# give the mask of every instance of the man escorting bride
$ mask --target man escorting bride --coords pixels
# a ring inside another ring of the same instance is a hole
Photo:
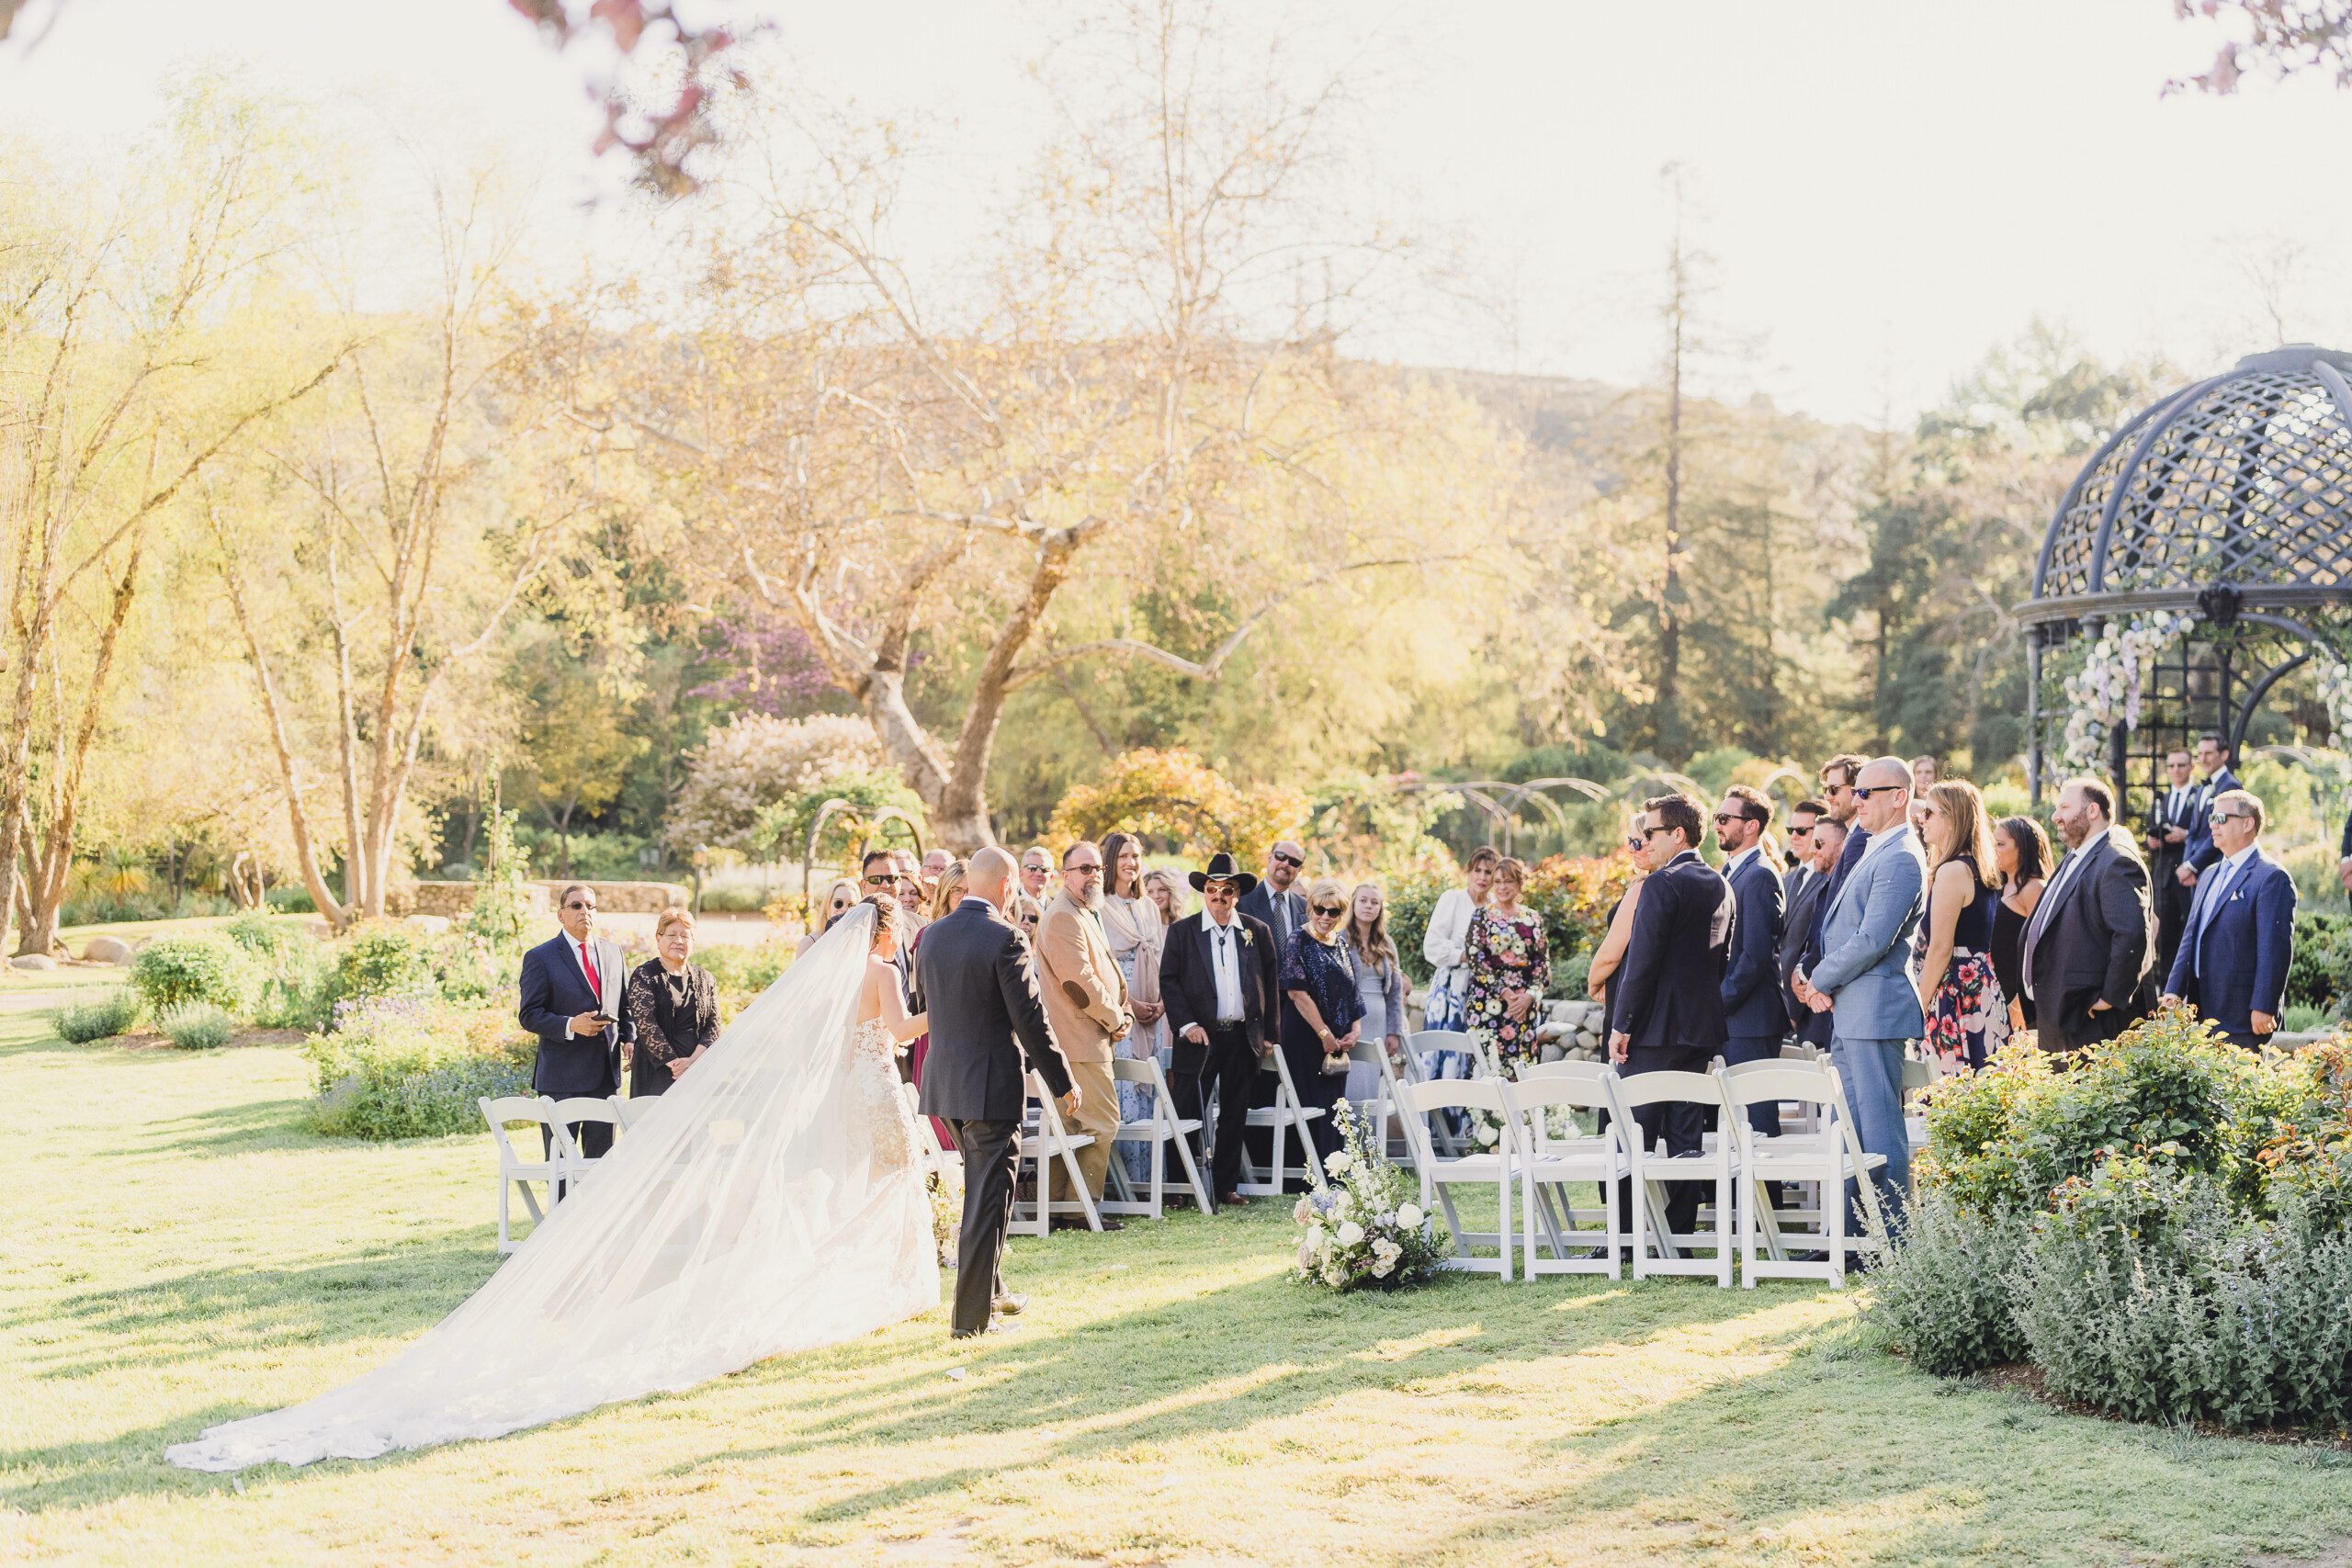
[[[930,1207],[892,1058],[927,1022],[905,1008],[894,964],[902,922],[877,898],[843,916],[715,1041],[697,1067],[639,1111],[622,1138],[481,1289],[386,1365],[299,1405],[221,1425],[166,1451],[172,1463],[209,1472],[378,1454],[517,1431],[655,1392],[680,1391],[775,1356],[853,1339],[938,1305],[940,1288]],[[922,945],[933,1043],[924,1108],[954,1121],[969,1171],[955,1331],[978,1333],[1002,1292],[999,1269],[1022,1111],[1021,1046],[1055,1092],[1069,1094],[1068,1074],[1047,1041],[1024,946],[998,915],[1013,864],[1001,852],[983,851],[971,869],[972,897]]]

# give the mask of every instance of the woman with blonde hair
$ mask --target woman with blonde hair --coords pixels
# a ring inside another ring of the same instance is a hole
[[[859,885],[852,878],[837,878],[830,888],[824,904],[813,912],[807,931],[796,946],[796,957],[807,951],[831,924],[853,909],[860,899]]]
[[[1352,890],[1347,932],[1363,1008],[1363,1034],[1382,1040],[1392,1061],[1399,1060],[1408,1022],[1404,1004],[1404,981],[1397,951],[1387,929],[1385,890],[1375,882],[1365,882]]]
[[[1337,879],[1318,878],[1306,893],[1308,921],[1291,934],[1279,956],[1278,985],[1281,995],[1281,1048],[1301,1103],[1324,1114],[1308,1124],[1318,1161],[1341,1146],[1330,1115],[1347,1079],[1350,1054],[1359,1037],[1363,1007],[1349,950],[1345,926],[1348,910],[1346,892]]]
[[[1166,869],[1155,869],[1147,873],[1143,879],[1145,896],[1158,911],[1163,932],[1185,913],[1183,896],[1176,874]]]
[[[1919,804],[1919,826],[1930,867],[1927,905],[1917,939],[1922,952],[1917,987],[1926,1018],[1925,1046],[1946,1072],[1978,1067],[2008,1040],[2010,1017],[1991,955],[2000,883],[1993,852],[1993,830],[1979,791],[1964,780],[1930,785]]]

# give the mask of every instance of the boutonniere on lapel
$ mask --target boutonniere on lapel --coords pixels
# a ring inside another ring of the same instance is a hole
[[[1252,945],[1254,942],[1254,932],[1244,923],[1239,930],[1239,940],[1241,944],[1246,947]]]

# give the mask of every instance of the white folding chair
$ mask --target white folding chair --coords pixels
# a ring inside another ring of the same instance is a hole
[[[1407,1037],[1405,1082],[1416,1084],[1448,1080],[1431,1077],[1424,1059],[1425,1055],[1445,1052],[1460,1053],[1475,1063],[1480,1055],[1475,1041],[1469,1034],[1459,1031],[1425,1029]],[[1442,1153],[1452,1157],[1465,1152],[1461,1133],[1449,1117],[1443,1117],[1430,1131],[1430,1143]]]
[[[620,1102],[608,1097],[576,1097],[552,1101],[551,1113],[571,1145],[566,1177],[567,1181],[582,1179],[600,1162],[601,1156],[593,1157],[582,1155],[577,1139],[571,1136],[571,1128],[581,1123],[602,1123],[613,1127],[616,1136],[627,1129],[623,1112],[616,1108]]]
[[[1653,1104],[1682,1103],[1716,1109],[1720,1122],[1725,1104],[1721,1080],[1707,1073],[1660,1071],[1624,1076],[1612,1075],[1602,1081],[1611,1101],[1611,1121],[1623,1127],[1634,1194],[1633,1278],[1638,1280],[1653,1274],[1714,1276],[1720,1288],[1732,1286],[1735,1218],[1736,1138],[1718,1135],[1712,1145],[1681,1156],[1669,1156],[1663,1148],[1647,1148],[1633,1111]],[[1685,1233],[1673,1233],[1666,1217],[1665,1182],[1692,1180],[1713,1183],[1713,1227]],[[1711,1244],[1715,1255],[1712,1260],[1685,1256],[1683,1247]],[[1657,1258],[1647,1256],[1652,1240],[1657,1242]]]
[[[1082,1213],[1091,1230],[1102,1231],[1100,1213],[1075,1158],[1076,1151],[1095,1142],[1093,1134],[1070,1132],[1061,1119],[1058,1104],[1035,1072],[1029,1074],[1029,1089],[1036,1111],[1021,1137],[1020,1158],[1023,1165],[1035,1168],[1035,1195],[1033,1203],[1016,1203],[1011,1231],[1042,1236],[1049,1235],[1054,1213]],[[1050,1199],[1052,1163],[1059,1159],[1074,1197],[1057,1200]]]
[[[575,1152],[567,1128],[552,1121],[554,1101],[544,1096],[478,1097],[478,1105],[492,1133],[498,1157],[498,1250],[503,1254],[514,1252],[520,1244],[512,1239],[510,1224],[510,1195],[518,1188],[535,1225],[546,1218],[530,1183],[542,1180],[548,1184],[549,1207],[555,1202],[556,1189]],[[517,1122],[551,1130],[551,1139],[545,1157],[528,1158],[514,1147],[508,1128]]]
[[[1148,1200],[1136,1198],[1133,1182],[1115,1152],[1109,1167],[1109,1180],[1122,1196],[1115,1200],[1106,1198],[1099,1206],[1103,1213],[1164,1218],[1167,1150],[1172,1142],[1198,1213],[1211,1213],[1211,1201],[1192,1149],[1192,1136],[1204,1125],[1198,1118],[1182,1118],[1176,1115],[1172,1094],[1156,1059],[1118,1059],[1112,1062],[1114,1081],[1142,1086],[1151,1097],[1151,1111],[1143,1121],[1122,1122],[1114,1138],[1114,1144],[1144,1141],[1148,1146]]]
[[[1596,1133],[1587,1134],[1573,1121],[1576,1111],[1606,1111],[1610,1103],[1605,1079],[1615,1075],[1598,1064],[1563,1061],[1521,1069],[1518,1081],[1499,1084],[1521,1151],[1522,1244],[1525,1275],[1532,1280],[1543,1273],[1607,1273],[1611,1280],[1621,1278],[1620,1251],[1623,1239],[1617,1217],[1616,1183],[1631,1174],[1623,1139],[1625,1124],[1612,1118]],[[1598,1208],[1577,1208],[1569,1196],[1567,1184],[1590,1182],[1598,1186]],[[1552,1258],[1538,1257],[1536,1216],[1543,1210]],[[1565,1111],[1566,1130],[1555,1130],[1550,1112]],[[1550,1200],[1555,1189],[1559,1207],[1556,1218]],[[1599,1222],[1599,1232],[1585,1228],[1586,1222]]]
[[[1743,1284],[1752,1289],[1761,1278],[1822,1280],[1842,1288],[1849,1252],[1876,1249],[1872,1238],[1848,1236],[1843,1184],[1859,1174],[1864,1178],[1885,1163],[1883,1156],[1863,1156],[1839,1110],[1840,1091],[1833,1069],[1825,1063],[1758,1061],[1721,1067],[1717,1074],[1734,1112],[1725,1117],[1739,1150],[1738,1223]],[[1757,1133],[1747,1121],[1746,1108],[1764,1102],[1802,1104],[1811,1114],[1802,1129],[1787,1128],[1777,1136]],[[1816,1207],[1773,1209],[1766,1194],[1769,1182],[1817,1184]],[[1865,1212],[1877,1223],[1874,1190],[1865,1202]],[[1792,1258],[1791,1251],[1818,1252],[1818,1260]],[[1759,1238],[1766,1244],[1767,1256],[1757,1256]]]
[[[1295,1136],[1299,1146],[1300,1168],[1312,1186],[1321,1189],[1326,1181],[1306,1124],[1324,1116],[1322,1110],[1306,1107],[1299,1097],[1280,1045],[1269,1051],[1261,1066],[1276,1074],[1278,1084],[1274,1104],[1250,1109],[1247,1114],[1247,1126],[1271,1128],[1272,1179],[1261,1180],[1245,1145],[1242,1156],[1243,1174],[1237,1190],[1244,1196],[1283,1195],[1288,1171],[1285,1143]]]
[[[1419,1145],[1415,1162],[1420,1178],[1421,1207],[1441,1206],[1453,1237],[1455,1256],[1440,1263],[1442,1268],[1496,1273],[1506,1282],[1513,1278],[1512,1187],[1517,1175],[1517,1138],[1502,1083],[1490,1079],[1447,1079],[1398,1086],[1399,1105],[1408,1133]],[[1454,1109],[1485,1111],[1495,1118],[1502,1130],[1492,1152],[1442,1157],[1436,1151],[1429,1122],[1433,1114]],[[1471,1233],[1463,1226],[1450,1190],[1456,1184],[1493,1185],[1497,1188],[1500,1227],[1496,1233]],[[1470,1246],[1492,1241],[1498,1249],[1493,1258],[1472,1254]]]
[[[1378,1082],[1371,1098],[1351,1101],[1360,1121],[1377,1130],[1373,1145],[1383,1159],[1390,1159],[1388,1127],[1392,1119],[1397,1115],[1398,1076],[1383,1039],[1360,1039],[1351,1052],[1351,1061],[1374,1065],[1378,1075]],[[1408,1135],[1401,1139],[1402,1159],[1409,1165],[1413,1159],[1413,1143]]]
[[[1906,1055],[1903,1060],[1899,1096],[1905,1112],[1905,1119],[1906,1136],[1914,1156],[1926,1146],[1928,1140],[1925,1113],[1911,1111],[1918,1092],[1925,1089],[1941,1075],[1940,1063],[1915,1059]]]

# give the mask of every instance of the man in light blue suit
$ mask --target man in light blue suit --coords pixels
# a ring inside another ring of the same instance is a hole
[[[2291,875],[2258,846],[2267,814],[2258,797],[2235,789],[2214,797],[2208,817],[2209,837],[2222,856],[2200,875],[2165,990],[2167,1000],[2186,1000],[2241,1047],[2257,1048],[2277,1030],[2292,949],[2292,928],[2298,896]]]
[[[1902,1066],[1907,1043],[1919,1038],[1925,1030],[1911,940],[1925,908],[1925,863],[1917,836],[1907,823],[1912,771],[1900,758],[1883,757],[1864,765],[1854,782],[1858,825],[1871,835],[1865,852],[1838,892],[1824,919],[1821,959],[1796,982],[1801,1001],[1832,1018],[1831,1050],[1865,1151],[1884,1156],[1886,1163],[1879,1176],[1883,1208],[1891,1223],[1899,1217],[1908,1181],[1908,1141],[1901,1107]],[[1849,1201],[1849,1223],[1859,1231],[1861,1219]]]

